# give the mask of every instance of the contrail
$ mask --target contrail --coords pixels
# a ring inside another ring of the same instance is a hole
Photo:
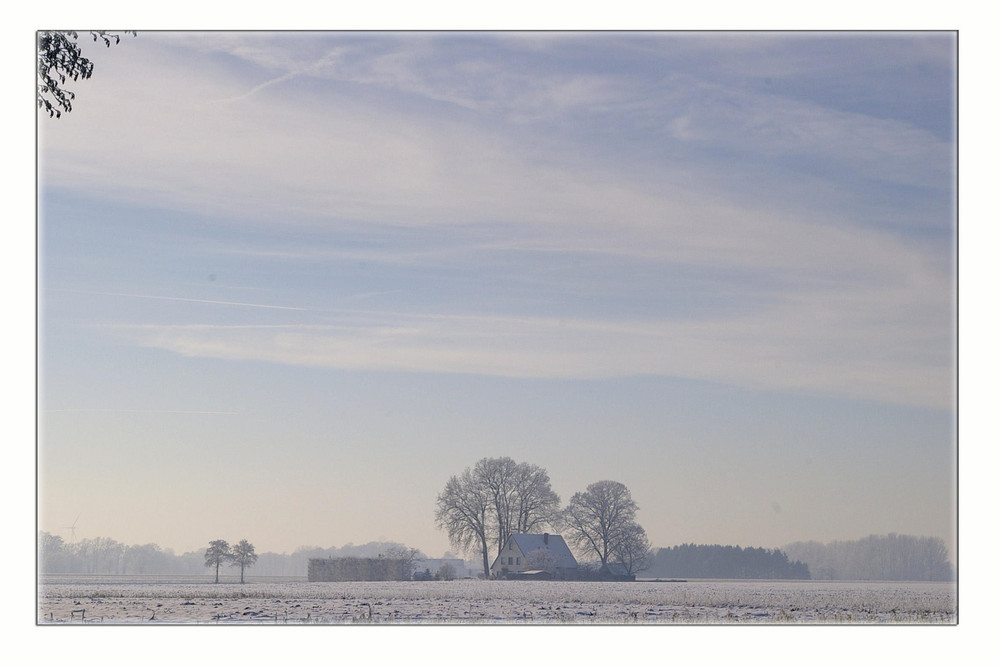
[[[323,56],[313,64],[291,71],[257,85],[252,88],[247,92],[234,97],[211,100],[210,104],[224,103],[242,100],[250,97],[260,91],[273,85],[319,70],[324,66],[336,60],[337,53],[334,51]]]
[[[52,291],[58,291],[108,296],[176,301],[220,305],[282,310],[303,311],[307,310],[306,308],[239,302],[200,299],[170,296],[165,296],[123,293],[83,290],[61,289],[56,288]]]
[[[250,97],[261,90],[276,84],[293,78],[299,76],[302,72],[290,72],[257,85],[247,92],[237,96],[229,98],[223,98],[209,101],[210,104],[216,104],[225,103],[243,100]]]

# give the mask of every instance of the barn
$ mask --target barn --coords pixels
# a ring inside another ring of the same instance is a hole
[[[382,558],[339,557],[341,558],[311,558],[308,562],[307,578],[311,582],[336,581],[405,581],[410,579],[412,574],[412,562],[406,559]]]

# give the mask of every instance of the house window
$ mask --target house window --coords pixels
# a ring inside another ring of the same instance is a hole
[[[517,557],[516,560],[516,564],[519,566],[521,564],[521,560],[520,557]]]
[[[509,557],[508,560],[508,565],[513,565],[514,558],[513,557]]]

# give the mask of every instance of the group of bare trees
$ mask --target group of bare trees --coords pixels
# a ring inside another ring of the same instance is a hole
[[[205,553],[205,567],[215,567],[215,583],[219,583],[219,571],[223,564],[240,565],[240,584],[244,583],[244,575],[245,569],[252,566],[257,560],[258,556],[255,552],[254,545],[244,539],[231,547],[226,540],[217,540],[211,541]]]
[[[481,460],[461,474],[451,477],[437,500],[436,520],[439,526],[446,531],[453,545],[468,552],[481,552],[485,574],[489,572],[491,545],[499,552],[511,534],[528,532],[557,522],[560,498],[552,490],[547,472],[536,465],[516,462],[508,457]]]
[[[436,521],[439,527],[446,531],[453,547],[481,554],[485,577],[489,574],[491,548],[498,556],[512,534],[537,532],[542,529],[564,530],[569,541],[599,559],[603,568],[612,562],[621,564],[630,574],[642,569],[649,554],[649,544],[645,532],[634,519],[639,506],[632,500],[630,491],[622,483],[605,480],[589,485],[585,491],[574,494],[565,510],[560,508],[560,497],[552,490],[548,473],[538,465],[516,462],[508,457],[482,459],[462,473],[451,477],[437,499]]]
[[[589,485],[585,491],[573,494],[568,506],[561,516],[562,522],[572,542],[597,556],[604,568],[611,562],[619,563],[630,575],[644,568],[649,555],[650,545],[644,529],[636,522],[635,517],[638,507],[632,498],[629,489],[620,482],[604,480]]]

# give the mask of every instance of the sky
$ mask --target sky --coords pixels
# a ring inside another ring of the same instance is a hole
[[[953,33],[461,32],[142,32],[109,49],[88,44],[94,78],[73,84],[74,110],[57,120],[38,114],[38,529],[74,539],[107,536],[130,545],[153,542],[180,552],[204,549],[211,539],[250,540],[260,552],[394,539],[438,557],[452,546],[434,523],[435,499],[448,479],[484,457],[508,456],[545,467],[563,502],[592,482],[610,478],[629,486],[650,540],[657,547],[691,542],[777,547],[799,540],[844,540],[893,532],[942,538],[954,554],[956,523],[956,40]]]

